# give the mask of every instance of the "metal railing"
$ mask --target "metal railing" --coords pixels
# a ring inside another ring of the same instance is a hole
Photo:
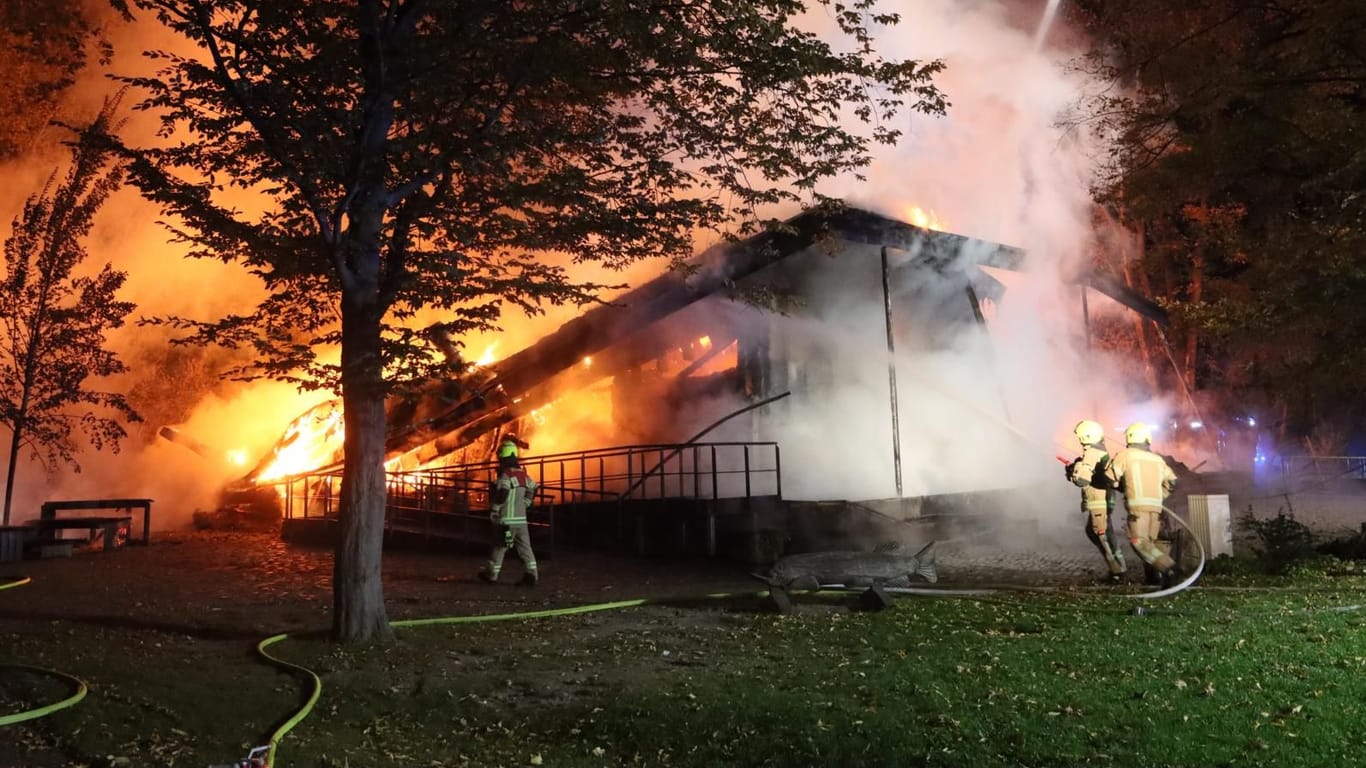
[[[631,499],[715,499],[781,496],[780,450],[776,442],[722,442],[623,446],[523,458],[522,466],[538,485],[529,516],[529,526],[552,536],[555,511],[584,504]],[[422,535],[473,539],[487,537],[489,494],[497,473],[496,461],[451,467],[387,473],[385,529]],[[337,514],[341,482],[340,470],[294,476],[272,483],[280,495],[285,519],[331,518]]]
[[[1318,480],[1351,479],[1366,479],[1366,456],[1301,456],[1282,456],[1280,460],[1281,473],[1287,477],[1300,478],[1312,478]]]
[[[781,496],[780,452],[777,442],[722,442],[714,443],[635,445],[523,458],[523,467],[544,487],[554,503],[564,503],[585,497],[647,499],[709,499]]]

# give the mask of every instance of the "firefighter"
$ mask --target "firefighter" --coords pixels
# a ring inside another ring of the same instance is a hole
[[[507,551],[514,548],[525,566],[521,584],[534,587],[538,581],[537,563],[531,545],[527,521],[527,513],[537,485],[520,466],[514,453],[511,463],[501,467],[498,479],[492,488],[490,517],[494,527],[495,537],[487,567],[478,574],[482,580],[492,583],[498,580]]]
[[[1066,479],[1081,488],[1081,508],[1085,516],[1084,530],[1087,537],[1097,548],[1106,562],[1111,582],[1119,583],[1124,580],[1126,569],[1120,539],[1110,520],[1114,509],[1114,497],[1106,474],[1110,458],[1104,446],[1104,431],[1100,424],[1091,420],[1083,420],[1076,425],[1074,432],[1082,449],[1081,455],[1066,466]]]
[[[1163,587],[1169,586],[1179,574],[1172,558],[1158,547],[1163,503],[1175,487],[1176,475],[1163,458],[1151,450],[1151,429],[1144,423],[1133,423],[1125,431],[1126,448],[1113,456],[1105,474],[1113,486],[1122,490],[1125,496],[1129,540],[1135,551],[1159,579]]]
[[[520,466],[519,449],[529,449],[529,444],[522,440],[514,433],[508,433],[502,437],[497,449],[497,456],[500,470]]]

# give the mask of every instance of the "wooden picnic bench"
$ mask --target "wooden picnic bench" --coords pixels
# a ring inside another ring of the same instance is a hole
[[[40,530],[40,537],[54,539],[57,530],[86,529],[92,540],[97,531],[103,533],[105,551],[115,548],[119,528],[129,529],[129,542],[133,541],[131,534],[132,511],[142,510],[142,544],[147,545],[150,539],[150,509],[153,499],[139,498],[117,498],[49,501],[42,504],[40,518],[32,523]],[[101,516],[59,517],[58,511],[80,511],[112,510],[117,514]]]
[[[120,529],[126,530],[131,526],[132,515],[123,516],[102,516],[68,517],[34,521],[34,525],[38,528],[40,543],[45,544],[57,543],[56,532],[60,530],[88,530],[88,540],[93,541],[97,534],[101,534],[104,551],[111,551],[117,547]]]

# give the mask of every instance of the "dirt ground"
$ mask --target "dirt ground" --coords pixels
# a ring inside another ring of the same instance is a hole
[[[297,634],[326,629],[330,621],[332,552],[327,548],[284,544],[275,533],[188,531],[154,532],[150,546],[129,546],[113,552],[79,551],[73,556],[0,565],[0,581],[27,575],[32,583],[0,593],[0,661],[58,668],[91,681],[92,695],[77,708],[20,728],[14,744],[0,742],[0,766],[117,766],[120,754],[151,757],[156,765],[208,764],[202,758],[245,754],[246,740],[271,731],[286,699],[297,695],[298,685],[257,659],[251,649],[262,638],[279,633]],[[622,556],[562,552],[542,561],[542,581],[535,589],[515,585],[522,568],[514,559],[505,566],[503,584],[489,585],[476,579],[483,557],[459,552],[390,549],[384,557],[385,596],[390,620],[528,611],[635,598],[691,596],[721,592],[753,592],[762,587],[742,565],[717,561],[658,561]],[[1103,564],[1078,529],[1045,537],[1050,546],[1015,549],[963,539],[939,541],[937,549],[942,587],[1012,584],[1089,585],[1103,574]],[[652,620],[676,629],[677,612],[657,615],[662,609],[629,615],[608,614],[592,620],[604,631],[650,631]],[[60,689],[13,689],[0,679],[0,713],[59,699]],[[169,671],[182,667],[194,670],[195,688]],[[717,622],[714,611],[693,614],[691,620]],[[1136,558],[1131,558],[1131,576],[1137,576]]]
[[[0,576],[29,576],[33,582],[0,597],[0,629],[35,620],[59,620],[130,629],[146,629],[224,639],[320,629],[328,626],[331,603],[332,552],[328,548],[285,544],[276,533],[185,530],[153,533],[151,546],[127,546],[115,552],[78,551],[74,556],[0,565]],[[384,588],[390,619],[533,610],[610,600],[755,590],[763,587],[741,564],[717,561],[656,561],[620,555],[561,552],[541,561],[542,582],[535,588],[516,586],[522,566],[511,554],[499,585],[487,585],[475,577],[485,560],[477,555],[451,551],[388,549],[383,560]],[[942,586],[970,586],[996,582],[1069,585],[1086,584],[1103,575],[1103,563],[1077,528],[1074,537],[1058,532],[1047,548],[1007,549],[964,541],[943,541],[936,546]]]
[[[74,556],[0,564],[0,582],[27,575],[32,583],[0,592],[0,663],[55,668],[89,681],[91,696],[71,710],[6,729],[0,744],[0,768],[45,766],[120,766],[121,755],[152,759],[147,765],[208,764],[202,758],[240,757],[253,740],[280,724],[274,720],[299,686],[256,658],[252,649],[261,639],[279,633],[302,634],[326,629],[330,622],[332,553],[329,549],[284,544],[275,533],[188,531],[154,532],[150,546],[128,546],[113,552],[77,551]],[[515,585],[522,568],[514,559],[504,567],[504,583],[489,586],[475,577],[484,558],[455,552],[390,550],[384,558],[385,593],[389,619],[518,612],[630,598],[754,590],[761,585],[740,568],[718,563],[662,563],[586,554],[562,554],[542,562],[543,582],[533,589]],[[70,695],[52,681],[6,670],[0,677],[0,713],[14,712]],[[194,670],[181,680],[173,672],[181,667]]]
[[[155,534],[149,547],[129,546],[113,553],[79,552],[71,557],[0,565],[0,575],[30,576],[32,584],[8,591],[0,601],[0,620],[7,630],[24,621],[57,620],[227,638],[321,629],[328,625],[331,602],[332,551],[324,548],[287,545],[272,533],[187,531]],[[534,609],[631,597],[652,597],[706,591],[753,590],[759,584],[737,566],[703,563],[661,563],[587,554],[561,554],[542,563],[543,582],[533,589],[514,585],[522,571],[514,556],[503,572],[504,584],[488,585],[475,578],[484,558],[467,554],[394,550],[384,554],[384,585],[390,619]]]

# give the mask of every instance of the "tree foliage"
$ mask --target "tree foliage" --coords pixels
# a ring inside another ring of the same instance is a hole
[[[1366,6],[1350,0],[1213,0],[1148,2],[1084,0],[1078,4],[1089,30],[1103,43],[1087,64],[1118,84],[1089,104],[1091,125],[1116,141],[1107,185],[1097,192],[1145,239],[1145,265],[1155,290],[1172,302],[1179,319],[1198,331],[1215,354],[1200,368],[1209,384],[1237,387],[1285,407],[1294,428],[1309,429],[1315,420],[1359,413],[1366,377],[1366,353],[1359,341],[1366,328],[1366,310],[1356,298],[1366,289],[1366,268],[1359,259],[1366,242],[1366,145],[1360,132],[1366,108]]]
[[[6,98],[0,101],[0,161],[24,155],[33,139],[56,113],[59,98],[74,82],[77,75],[93,54],[100,62],[107,62],[113,50],[104,37],[88,0],[6,0],[0,7],[0,80],[6,84]]]
[[[602,286],[574,279],[566,265],[589,261],[617,267],[648,257],[690,257],[696,230],[754,221],[761,206],[815,199],[819,179],[863,167],[871,144],[896,140],[907,109],[938,113],[945,101],[929,80],[940,64],[882,59],[873,48],[873,32],[897,23],[896,15],[876,13],[874,0],[821,0],[817,5],[845,43],[840,50],[794,24],[806,8],[802,0],[311,0],[302,4],[244,0],[133,0],[124,10],[141,9],[198,45],[198,55],[149,54],[163,66],[155,76],[126,81],[150,94],[142,106],[164,114],[167,146],[140,148],[132,163],[131,179],[173,216],[175,231],[199,256],[241,263],[262,279],[269,295],[257,306],[232,317],[180,321],[196,340],[250,348],[257,354],[253,373],[341,389],[347,417],[334,631],[346,640],[385,633],[378,581],[379,522],[383,511],[383,399],[392,384],[446,365],[429,337],[492,328],[505,307],[534,313],[545,304],[592,302]],[[259,194],[260,212],[230,208],[222,191],[231,187]],[[341,367],[321,363],[318,350],[341,346]],[[422,309],[442,313],[439,323],[423,327],[414,320]],[[859,120],[866,130],[848,130],[845,119]]]
[[[138,2],[208,50],[198,59],[154,53],[166,65],[157,77],[127,80],[152,94],[143,107],[163,111],[168,125],[197,138],[168,148],[144,151],[133,178],[181,221],[176,233],[194,246],[193,256],[239,261],[262,278],[271,294],[254,312],[191,325],[203,340],[256,348],[260,372],[312,385],[335,382],[335,367],[318,364],[314,350],[341,342],[335,295],[373,282],[375,309],[386,314],[385,364],[395,380],[415,371],[418,361],[444,364],[423,335],[403,325],[420,307],[449,311],[445,329],[454,337],[489,326],[508,304],[535,313],[539,302],[590,302],[600,285],[576,284],[561,264],[593,260],[618,267],[645,257],[690,257],[697,227],[718,226],[767,202],[798,201],[820,178],[863,166],[869,141],[895,141],[902,107],[938,112],[944,101],[927,79],[940,65],[875,59],[858,4],[832,6],[859,46],[845,55],[789,25],[801,2],[373,2],[314,0],[305,13],[272,2]],[[218,203],[215,192],[229,185],[265,194],[267,210],[254,217]],[[840,113],[851,102],[872,127],[869,136],[846,131]],[[373,274],[360,275],[355,250],[378,254]],[[380,214],[371,231],[360,231],[361,209]],[[167,169],[192,167],[205,178],[175,178]]]
[[[72,147],[70,168],[60,182],[55,171],[41,192],[28,199],[4,246],[4,261],[0,284],[0,421],[12,432],[3,518],[8,522],[17,462],[24,446],[52,462],[68,463],[79,469],[73,432],[78,426],[96,450],[108,446],[116,451],[126,433],[117,416],[132,422],[140,419],[120,394],[91,389],[89,380],[118,374],[127,370],[115,354],[105,348],[105,333],[121,326],[134,305],[115,298],[127,275],[107,264],[93,276],[75,274],[88,255],[83,243],[102,204],[124,179],[120,164],[111,162],[110,151],[104,140],[118,100],[112,100]]]

